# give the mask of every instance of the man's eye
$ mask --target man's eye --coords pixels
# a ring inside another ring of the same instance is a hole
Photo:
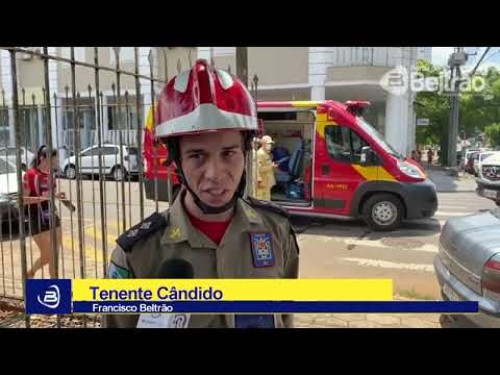
[[[201,159],[202,155],[200,154],[192,154],[188,157],[191,159],[196,160]]]
[[[227,157],[235,155],[235,152],[233,151],[224,151],[223,154],[225,156],[229,156]]]

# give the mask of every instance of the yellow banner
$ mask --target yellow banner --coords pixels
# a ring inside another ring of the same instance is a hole
[[[73,301],[385,301],[392,300],[393,294],[393,281],[389,279],[73,279],[72,284]]]

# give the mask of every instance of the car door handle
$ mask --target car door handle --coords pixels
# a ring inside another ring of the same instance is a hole
[[[321,167],[321,171],[322,175],[329,175],[330,171],[330,166],[327,164],[322,164]]]

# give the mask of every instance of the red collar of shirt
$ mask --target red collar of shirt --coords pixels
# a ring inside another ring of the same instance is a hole
[[[194,216],[186,209],[186,211],[192,225],[204,234],[214,242],[218,246],[224,235],[231,221],[231,218],[226,221],[206,221],[198,218]]]

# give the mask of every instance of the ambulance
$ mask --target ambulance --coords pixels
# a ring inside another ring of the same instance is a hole
[[[395,230],[405,221],[432,217],[437,210],[438,203],[435,185],[428,179],[424,170],[417,162],[398,153],[361,114],[371,103],[363,101],[350,101],[343,103],[330,100],[320,101],[257,101],[257,108],[261,133],[271,136],[275,142],[272,155],[277,167],[275,171],[276,183],[272,190],[271,200],[286,209],[292,215],[338,219],[362,219],[373,229],[379,231]],[[158,199],[166,201],[167,181],[167,172],[173,176],[174,189],[178,189],[178,181],[174,166],[165,165],[168,150],[162,145],[158,145],[157,156],[153,157],[154,129],[151,121],[146,127],[144,151],[146,163],[145,174],[146,195],[148,199],[155,199],[152,187],[157,184]],[[155,160],[158,171],[154,172]]]
[[[143,148],[144,172],[144,187],[146,199],[169,202],[168,189],[168,179],[171,181],[172,194],[175,194],[180,188],[178,176],[176,172],[176,168],[174,163],[167,165],[168,155],[166,146],[162,143],[157,141],[155,136],[153,106],[149,108],[144,131]]]

